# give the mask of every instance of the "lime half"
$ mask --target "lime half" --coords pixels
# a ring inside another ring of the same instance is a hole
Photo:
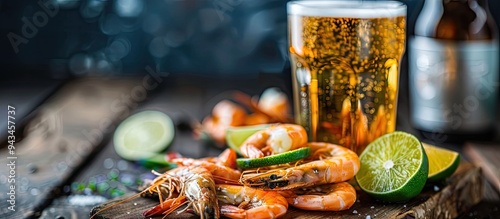
[[[175,132],[174,125],[170,117],[163,112],[155,111],[142,111],[129,117],[122,122],[120,124],[116,130],[113,138],[115,151],[116,151],[118,155],[127,160],[140,160],[152,157],[167,148],[173,140]]]
[[[362,153],[360,157],[361,166],[359,171],[356,175],[356,179],[361,189],[374,198],[386,202],[404,202],[418,195],[422,190],[426,183],[428,172],[428,159],[420,141],[414,136],[408,133],[397,131],[382,136],[370,143]]]
[[[296,161],[308,157],[310,154],[310,147],[303,147],[294,150],[274,155],[272,155],[260,158],[240,158],[236,160],[238,167],[243,169],[254,168],[269,166],[287,163]]]
[[[428,157],[429,162],[429,166],[428,181],[433,182],[440,181],[446,179],[454,173],[458,167],[460,163],[460,154],[457,152],[443,148],[438,147],[434,146],[424,143],[422,143]]]
[[[239,154],[241,155],[241,153],[239,149],[242,143],[250,136],[258,131],[262,130],[271,126],[273,124],[259,124],[261,125],[243,126],[239,126],[229,127],[226,131],[226,143],[228,147],[234,150]]]

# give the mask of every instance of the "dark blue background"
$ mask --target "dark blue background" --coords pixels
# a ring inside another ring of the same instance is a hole
[[[58,78],[62,79],[85,75],[135,75],[145,73],[147,66],[173,74],[194,74],[229,77],[254,76],[263,73],[282,73],[287,66],[287,37],[286,0],[32,0],[26,1],[0,0],[0,78]],[[26,24],[24,17],[32,23],[34,18],[46,24],[36,28],[38,33],[31,38],[25,37],[28,43],[19,45],[17,54],[9,39],[9,35],[16,34],[23,37],[23,28]],[[412,34],[414,20],[423,4],[423,0],[403,0],[408,6],[408,34]],[[44,12],[39,2],[58,2],[58,11],[52,18]],[[490,9],[498,23],[500,12],[500,1],[490,0]],[[45,13],[48,20],[43,20],[41,13]]]

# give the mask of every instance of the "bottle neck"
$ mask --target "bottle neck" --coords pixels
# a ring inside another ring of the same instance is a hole
[[[487,1],[481,0],[425,0],[424,5],[419,15],[415,24],[415,35],[431,37],[440,39],[457,40],[488,40],[496,37],[496,26],[489,11]]]

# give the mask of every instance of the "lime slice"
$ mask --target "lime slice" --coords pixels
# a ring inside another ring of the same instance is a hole
[[[129,117],[120,123],[114,134],[114,148],[118,155],[127,160],[141,160],[151,157],[164,150],[170,145],[173,140],[175,132],[174,125],[170,117],[162,112],[156,111],[144,111],[135,114]]]
[[[429,166],[428,181],[433,182],[440,181],[445,179],[452,175],[458,167],[460,163],[460,156],[458,152],[453,151],[424,143],[422,143],[428,157],[429,162]]]
[[[148,169],[159,171],[171,169],[177,167],[177,164],[170,162],[167,161],[167,158],[165,154],[158,154],[156,155],[155,155],[145,159],[139,160],[139,164],[144,167]]]
[[[361,189],[374,198],[386,202],[405,202],[418,195],[422,190],[426,183],[428,171],[428,159],[420,141],[414,136],[408,133],[397,131],[382,136],[370,143],[362,153],[360,157],[361,166],[359,171],[356,175],[356,179]]]
[[[287,163],[296,161],[308,157],[310,153],[310,147],[303,147],[294,150],[274,155],[272,155],[260,158],[239,158],[236,160],[238,168],[244,169],[261,167]]]
[[[243,126],[239,126],[229,127],[226,131],[226,143],[228,147],[234,150],[239,154],[241,155],[241,153],[239,149],[242,143],[250,136],[258,131],[262,130],[271,126],[273,124],[260,124],[262,125]]]

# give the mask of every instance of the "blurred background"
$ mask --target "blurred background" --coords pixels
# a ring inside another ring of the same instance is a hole
[[[253,79],[268,75],[274,75],[281,80],[286,92],[291,96],[290,69],[288,60],[286,0],[35,0],[0,0],[0,84],[2,88],[0,95],[0,103],[5,104],[9,101],[20,106],[18,116],[24,116],[56,88],[65,81],[84,76],[134,76],[143,75],[153,70],[169,76],[189,76],[195,78],[216,77],[222,80],[247,78]],[[415,20],[425,0],[400,0],[408,6],[407,35],[412,36]],[[400,99],[407,100],[407,55],[405,54],[401,65]],[[489,0],[489,7],[498,26],[500,23],[500,1]],[[16,93],[16,98],[9,95]],[[3,107],[0,113],[5,113]],[[3,127],[6,121],[1,121]]]
[[[283,82],[288,84],[290,75],[287,45],[287,29],[286,0],[82,0],[0,0],[0,77],[0,82],[5,91],[0,94],[3,103],[10,93],[17,93],[16,103],[23,109],[33,108],[25,105],[33,98],[42,99],[55,86],[63,81],[77,77],[98,75],[107,76],[141,75],[153,70],[171,75],[189,75],[197,77],[218,77],[222,80],[233,78],[256,78],[263,74],[269,74],[283,77]],[[402,0],[408,7],[408,36],[412,35],[414,22],[423,4],[424,0]],[[405,54],[402,65],[400,98],[407,98],[407,62]],[[500,1],[489,0],[490,8],[498,26],[500,22]]]
[[[185,96],[169,97],[160,92],[151,96],[156,104],[168,98],[179,104],[178,109],[187,106],[199,116],[208,114],[210,106],[193,106],[191,102],[215,104],[210,98],[219,94],[221,88],[249,88],[250,94],[257,94],[266,87],[275,86],[282,88],[291,96],[291,75],[288,57],[286,0],[0,0],[0,116],[0,127],[3,131],[7,125],[7,105],[16,106],[16,120],[21,121],[63,85],[72,79],[88,76],[136,76],[160,74],[166,81],[161,84],[163,88],[170,86],[191,95],[189,100]],[[69,118],[76,118],[93,125],[102,118],[116,118],[115,112],[108,114],[106,106],[112,98],[121,100],[117,94],[129,93],[131,89],[119,87],[120,91],[101,89],[107,85],[111,87],[112,80],[84,86],[80,89],[90,92],[81,94],[82,99],[70,97],[68,101],[81,101],[67,109]],[[73,181],[87,182],[90,176],[113,170],[113,165],[107,169],[106,162],[120,162],[117,156],[109,158],[113,149],[108,145],[106,152],[93,163],[81,176],[65,175],[56,184],[64,188]],[[407,55],[402,59],[400,84],[400,111],[407,111],[408,95],[407,59]],[[414,23],[425,0],[400,0],[408,6],[407,37],[412,36]],[[29,169],[19,169],[33,175],[42,173],[59,174],[68,170],[63,166],[55,171],[36,167]],[[490,10],[498,26],[500,23],[500,0],[488,0]],[[41,141],[44,146],[54,146],[55,150],[70,154],[63,143],[46,143]],[[70,128],[81,135],[83,130],[95,130],[94,126]],[[407,112],[397,120],[399,125],[408,125]],[[185,77],[189,83],[193,81],[189,88],[179,88],[188,82],[171,78]],[[197,156],[205,155],[208,151],[197,149],[191,152]],[[47,153],[45,148],[39,147],[40,152],[59,156],[59,152]],[[67,206],[56,203],[57,209],[65,210]],[[127,111],[137,106],[126,102]],[[101,135],[99,139],[106,144],[110,141]],[[108,99],[94,97],[110,93]],[[40,196],[38,190],[26,195]],[[0,135],[0,139],[6,139],[4,130]],[[191,139],[187,133],[181,140]],[[89,209],[82,209],[83,214],[87,215]],[[176,144],[190,145],[191,141]],[[218,83],[205,83],[208,77],[210,82],[218,81]],[[40,183],[40,188],[51,187]],[[6,178],[0,178],[0,182],[4,183]],[[33,153],[37,160],[41,156]],[[101,116],[95,118],[92,112]],[[23,149],[30,152],[32,147]],[[42,113],[39,117],[48,117]],[[89,123],[87,117],[93,118]],[[210,87],[218,87],[210,91]]]
[[[254,76],[260,73],[281,73],[287,64],[287,39],[286,0],[81,0],[59,0],[17,1],[1,0],[0,5],[0,62],[2,79],[23,78],[52,78],[61,79],[89,75],[132,75],[143,74],[145,66],[156,66],[163,71],[173,74],[193,74],[215,76]],[[423,4],[423,0],[403,0],[408,6],[408,34],[412,34],[414,20]],[[490,0],[490,9],[498,23],[500,12],[500,3],[494,0]]]

